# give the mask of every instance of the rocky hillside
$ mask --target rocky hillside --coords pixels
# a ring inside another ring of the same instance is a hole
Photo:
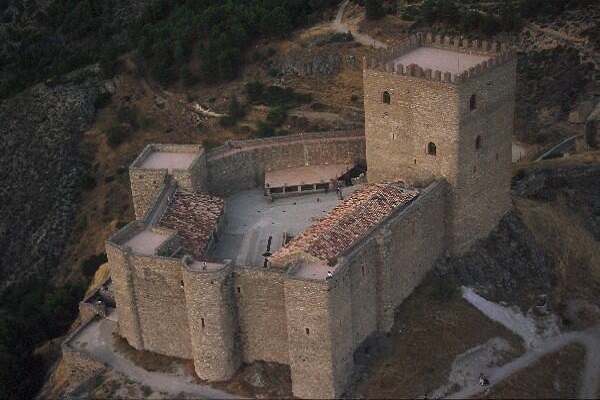
[[[581,162],[578,155],[574,160],[557,160],[524,168],[515,175],[513,186],[514,211],[503,219],[497,228],[486,238],[479,241],[470,252],[458,257],[451,257],[438,263],[432,278],[440,283],[442,292],[455,284],[474,286],[488,298],[520,305],[525,311],[537,304],[550,303],[553,311],[562,315],[565,320],[585,326],[600,320],[600,268],[598,264],[600,257],[599,235],[600,207],[600,169],[597,151],[590,162]]]
[[[90,151],[82,145],[82,134],[93,122],[98,103],[107,97],[107,89],[98,68],[88,68],[70,74],[52,85],[40,84],[0,103],[0,132],[3,138],[0,144],[0,158],[3,167],[0,172],[1,189],[0,216],[0,288],[4,288],[12,282],[25,280],[32,275],[45,278],[54,271],[71,231],[71,223],[75,215],[80,191],[96,184],[88,175]]]

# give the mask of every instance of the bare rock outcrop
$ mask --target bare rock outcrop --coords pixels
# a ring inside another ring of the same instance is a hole
[[[91,156],[82,144],[82,132],[92,123],[98,103],[108,91],[98,68],[86,68],[67,75],[50,85],[40,84],[0,102],[0,159],[1,163],[0,212],[0,292],[11,283],[33,275],[43,278],[49,275],[57,264],[72,229],[72,223],[82,186],[82,181],[90,169]]]

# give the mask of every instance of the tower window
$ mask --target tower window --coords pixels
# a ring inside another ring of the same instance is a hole
[[[474,93],[470,98],[469,105],[471,111],[476,109],[477,105],[476,96]]]
[[[389,92],[385,91],[383,93],[382,99],[383,103],[388,104],[390,104],[391,100],[391,97]]]
[[[437,151],[436,146],[433,142],[429,142],[427,146],[427,154],[429,155],[436,156]]]
[[[203,329],[205,326],[205,322],[204,318],[201,318],[201,325]]]
[[[476,149],[480,149],[482,146],[482,139],[480,135],[478,135],[476,139],[475,145]]]
[[[308,336],[310,333],[310,332],[309,328],[305,328],[305,331]]]

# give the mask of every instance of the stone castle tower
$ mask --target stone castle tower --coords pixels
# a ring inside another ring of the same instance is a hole
[[[378,61],[366,59],[364,69],[364,95],[366,150],[369,182],[403,181],[407,184],[423,185],[440,178],[446,179],[451,187],[449,210],[445,220],[449,233],[449,251],[453,253],[465,250],[477,239],[488,234],[510,207],[511,152],[516,74],[516,59],[509,50],[494,43],[428,36],[414,35],[406,45],[383,54]]]

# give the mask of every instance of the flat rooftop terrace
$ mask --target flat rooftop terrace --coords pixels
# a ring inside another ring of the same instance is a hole
[[[340,164],[334,164],[332,165],[324,165],[304,166],[273,171],[269,172],[265,172],[265,184],[271,187],[292,186],[298,186],[304,184],[308,184],[324,182],[329,182],[340,177],[345,173],[352,168],[352,165]]]
[[[134,236],[124,243],[124,246],[129,246],[132,250],[135,253],[147,255],[153,255],[158,247],[169,238],[169,235],[161,234],[154,232],[150,230],[146,229],[138,233]]]
[[[158,151],[153,151],[144,158],[140,164],[140,168],[151,169],[168,169],[169,171],[176,170],[187,170],[200,153],[198,152],[180,152]]]
[[[325,216],[332,209],[341,202],[335,192],[323,193],[312,193],[297,197],[281,198],[269,203],[264,195],[262,188],[239,192],[225,199],[225,221],[219,234],[219,240],[214,250],[208,255],[207,259],[218,262],[228,259],[235,261],[236,265],[262,267],[265,260],[262,254],[266,252],[269,238],[271,236],[271,243],[270,252],[273,253],[283,245],[284,233],[294,237]],[[357,185],[343,189],[343,195],[348,196],[362,185]]]
[[[482,62],[491,58],[488,56],[472,54],[467,54],[450,50],[425,47],[418,47],[399,57],[392,60],[395,65],[401,64],[405,66],[416,64],[425,69],[429,68],[434,71],[438,70],[444,72],[449,72],[453,74],[461,73],[473,67]]]

